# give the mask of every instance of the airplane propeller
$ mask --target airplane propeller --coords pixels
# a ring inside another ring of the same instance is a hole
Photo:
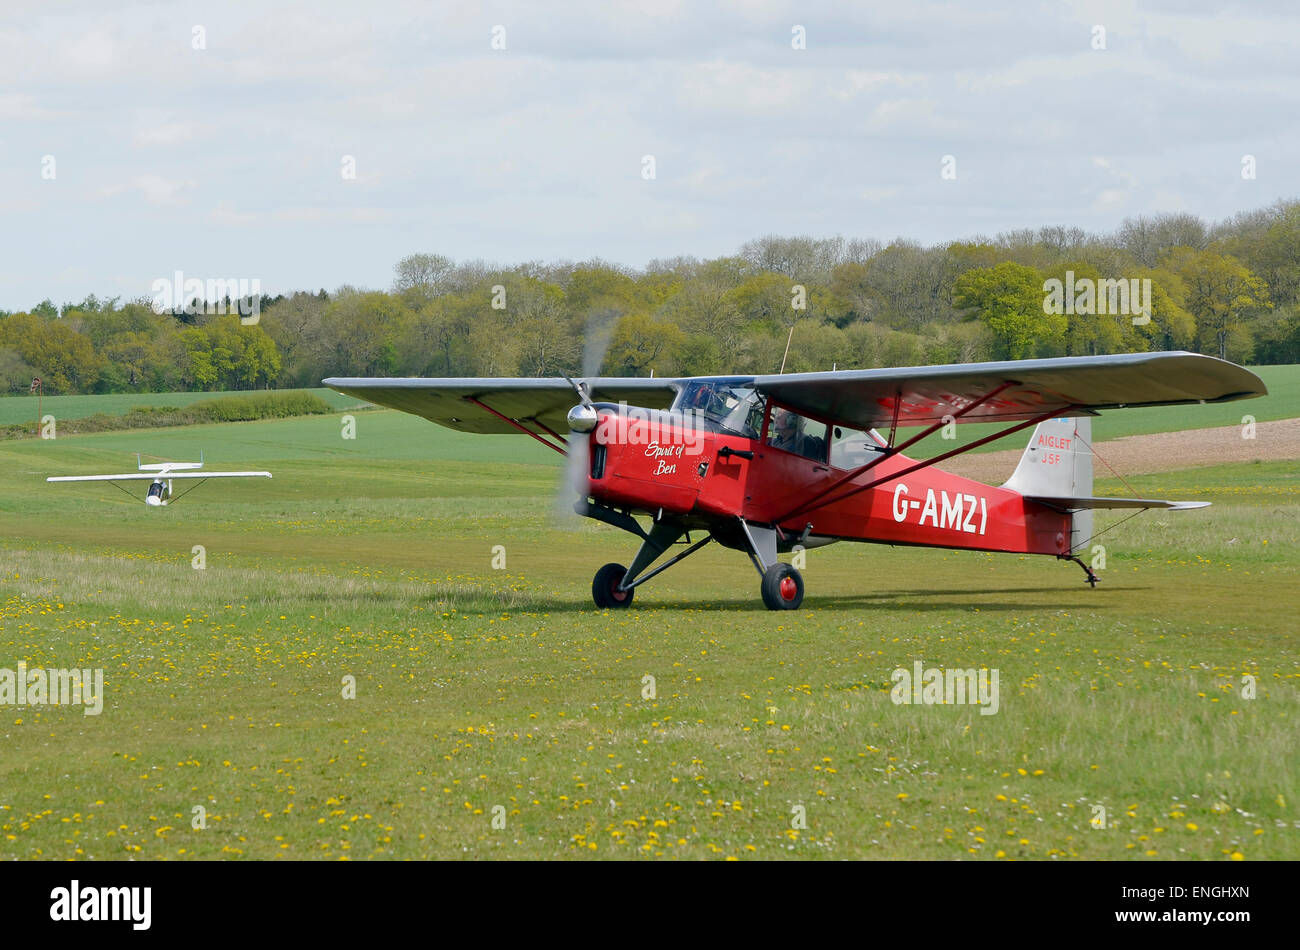
[[[576,380],[568,376],[564,377],[575,389],[579,402],[567,415],[572,435],[568,441],[568,451],[561,482],[557,487],[555,499],[555,513],[562,527],[569,528],[575,526],[573,504],[586,497],[585,484],[590,462],[588,436],[597,419],[597,414],[591,399],[589,386],[584,379],[598,376],[612,336],[613,325],[618,316],[611,313],[595,313],[588,320],[581,362],[582,379]]]

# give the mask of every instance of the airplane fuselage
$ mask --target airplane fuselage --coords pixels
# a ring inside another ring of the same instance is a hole
[[[587,486],[593,500],[610,508],[648,513],[656,518],[666,514],[710,530],[725,544],[738,520],[780,527],[785,550],[798,538],[807,547],[840,540],[1052,555],[1069,553],[1070,515],[1030,501],[1017,492],[988,485],[929,467],[891,479],[916,463],[905,455],[884,453],[871,468],[846,481],[844,476],[872,457],[869,452],[846,468],[781,449],[760,440],[673,424],[668,413],[651,413],[654,424],[647,426],[623,413],[607,412],[588,437],[591,464]],[[832,489],[809,508],[805,503],[827,489]],[[845,493],[873,482],[880,484],[849,495]]]

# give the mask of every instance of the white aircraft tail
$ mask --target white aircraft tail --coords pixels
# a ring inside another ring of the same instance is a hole
[[[1036,426],[1026,449],[1013,475],[1002,487],[1039,500],[1087,502],[1093,500],[1093,454],[1091,446],[1091,416],[1084,415],[1051,419]],[[1082,509],[1072,506],[1071,554],[1078,554],[1093,534],[1092,506]]]
[[[202,468],[204,464],[202,460],[203,456],[201,451],[200,462],[180,462],[142,463],[140,454],[137,452],[137,470],[144,472],[158,472],[163,473],[177,471],[194,471]]]
[[[1093,511],[1097,509],[1149,509],[1184,510],[1208,507],[1210,502],[1188,502],[1093,495],[1093,457],[1090,416],[1051,419],[1038,425],[1013,475],[1002,487],[1018,492],[1026,499],[1071,514],[1070,555],[1084,554],[1093,534]]]

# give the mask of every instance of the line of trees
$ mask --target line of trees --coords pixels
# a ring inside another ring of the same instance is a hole
[[[0,314],[0,392],[27,392],[33,377],[40,377],[46,393],[89,393],[203,391],[268,388],[275,384],[283,369],[277,345],[261,326],[242,324],[236,314],[209,317],[154,312],[148,299],[119,305],[116,299],[101,301],[92,295],[79,304],[65,305],[61,312],[46,300],[27,313]]]
[[[0,390],[24,392],[35,374],[50,392],[120,392],[314,386],[328,375],[503,376],[757,373],[818,370],[1188,348],[1245,363],[1300,363],[1300,201],[1285,201],[1211,225],[1188,213],[1129,218],[1113,234],[1097,235],[1075,228],[1048,227],[926,247],[913,242],[767,236],[744,244],[736,255],[709,260],[676,256],[638,270],[598,261],[497,265],[418,253],[399,261],[388,292],[353,288],[262,298],[260,323],[246,326],[234,315],[155,314],[148,301],[87,300],[59,308],[45,300],[27,313],[0,314]],[[1124,313],[1089,313],[1049,306],[1047,289],[1052,283],[1110,285],[1147,282],[1146,320]]]

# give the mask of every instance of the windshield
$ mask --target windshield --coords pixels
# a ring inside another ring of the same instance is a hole
[[[750,385],[707,380],[686,383],[673,407],[675,411],[694,416],[700,426],[709,430],[726,432],[757,439],[761,428],[765,402]]]

